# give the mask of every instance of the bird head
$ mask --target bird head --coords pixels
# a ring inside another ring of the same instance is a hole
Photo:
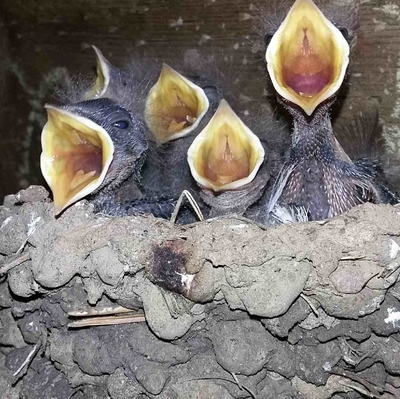
[[[285,18],[271,38],[266,51],[267,66],[270,77],[275,89],[284,102],[290,106],[299,107],[304,111],[306,115],[311,116],[319,105],[329,99],[333,98],[342,85],[349,62],[350,45],[338,27],[328,19],[312,0],[296,0]]]
[[[194,140],[188,151],[188,162],[193,177],[200,186],[216,193],[229,190],[235,190],[253,181],[264,159],[265,151],[259,139],[240,119],[225,100],[222,100],[216,112],[207,125]]]
[[[160,144],[186,136],[193,131],[197,127],[209,108],[209,101],[203,89],[192,82],[164,63],[157,83],[151,89],[146,100],[145,113],[146,123],[153,134],[157,142]]]
[[[41,136],[42,150],[40,163],[42,173],[52,191],[57,214],[76,201],[100,190],[111,190],[120,184],[131,175],[138,175],[146,154],[147,148],[146,132],[144,124],[129,112],[109,99],[101,98],[59,107],[46,105],[48,119]]]

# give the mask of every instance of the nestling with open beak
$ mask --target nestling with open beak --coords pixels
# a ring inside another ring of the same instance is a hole
[[[56,93],[58,106],[47,105],[48,121],[42,132],[41,170],[53,193],[56,213],[60,213],[65,208],[82,198],[87,197],[92,201],[96,198],[96,211],[103,212],[105,207],[112,209],[113,205],[123,202],[125,197],[133,201],[141,199],[143,195],[140,190],[140,170],[145,160],[148,147],[148,131],[142,117],[144,106],[144,89],[139,81],[124,71],[112,66],[97,48],[93,46],[97,59],[97,75],[95,81],[89,83],[85,80],[72,78],[62,84],[62,89]]]
[[[213,117],[207,125],[194,140],[188,151],[188,163],[193,177],[201,189],[200,195],[203,200],[211,209],[209,216],[215,216],[226,213],[243,213],[246,209],[260,198],[270,178],[270,171],[272,159],[269,152],[266,153],[259,139],[231,108],[227,101],[223,99]],[[262,126],[257,124],[255,128],[260,130]]]
[[[128,111],[109,99],[102,98],[59,107],[47,105],[48,121],[43,129],[42,138],[41,170],[53,193],[55,208],[57,214],[73,203],[89,195],[94,199],[113,192],[119,186],[131,175],[138,179],[147,149],[147,142],[143,122],[136,118]]]
[[[302,207],[307,210],[309,220],[320,220],[340,214],[359,204],[368,201],[379,203],[388,201],[376,184],[375,177],[371,171],[352,161],[344,151],[333,133],[330,117],[330,109],[343,82],[349,62],[350,48],[354,41],[357,22],[358,2],[348,11],[344,20],[331,22],[311,0],[297,0],[292,7],[284,20],[273,35],[266,51],[266,59],[269,74],[280,101],[293,117],[294,125],[292,136],[292,143],[287,153],[285,161],[277,179],[266,210],[266,218],[270,219],[277,204]]]

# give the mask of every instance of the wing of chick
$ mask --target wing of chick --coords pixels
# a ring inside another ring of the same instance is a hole
[[[379,117],[379,112],[377,110],[373,111],[360,112],[350,123],[334,125],[334,132],[336,137],[344,150],[353,161],[358,168],[371,178],[373,189],[373,196],[369,200],[380,203],[389,203],[394,204],[398,202],[399,198],[397,193],[400,188],[399,172],[400,166],[400,162],[391,155],[388,150],[388,145],[383,133],[383,125]]]

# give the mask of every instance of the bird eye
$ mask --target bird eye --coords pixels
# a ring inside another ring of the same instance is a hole
[[[115,122],[114,121],[113,126],[119,129],[127,129],[129,125],[129,122],[122,120],[120,121]]]

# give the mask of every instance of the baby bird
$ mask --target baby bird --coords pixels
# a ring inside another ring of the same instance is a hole
[[[354,42],[357,25],[357,3],[347,13],[345,19],[331,22],[311,0],[296,0],[286,17],[273,34],[266,50],[266,58],[268,71],[279,100],[293,117],[293,126],[292,141],[262,217],[263,221],[271,221],[276,205],[294,206],[306,209],[309,220],[319,220],[329,218],[342,213],[357,205],[367,201],[378,203],[393,202],[393,197],[387,195],[387,191],[377,178],[375,171],[361,163],[352,161],[334,136],[330,116],[330,110],[345,77],[349,61],[350,49]]]
[[[148,146],[143,122],[131,113],[108,98],[99,98],[58,107],[47,105],[48,121],[43,129],[42,140],[41,171],[53,193],[56,215],[71,204],[88,195],[100,204],[130,176],[138,180]]]
[[[128,188],[131,200],[139,200],[142,196],[140,189],[140,172],[148,150],[148,132],[142,116],[144,91],[140,82],[123,71],[112,66],[95,46],[94,48],[97,58],[97,76],[95,82],[91,84],[73,79],[63,82],[61,90],[56,94],[61,105],[46,105],[48,120],[42,132],[41,170],[53,193],[56,215],[81,198],[88,197],[95,205],[95,212],[102,212],[105,207],[110,208],[114,204],[121,202],[121,193]],[[130,184],[126,184],[129,179]]]
[[[276,174],[279,155],[267,144],[268,135],[276,135],[282,131],[282,127],[266,118],[261,118],[254,115],[241,118],[236,114],[224,98],[213,117],[207,125],[194,140],[188,151],[188,162],[193,177],[201,189],[200,194],[201,198],[210,208],[209,217],[217,216],[234,212],[241,214],[261,197],[272,175]],[[262,144],[260,138],[264,139]]]

